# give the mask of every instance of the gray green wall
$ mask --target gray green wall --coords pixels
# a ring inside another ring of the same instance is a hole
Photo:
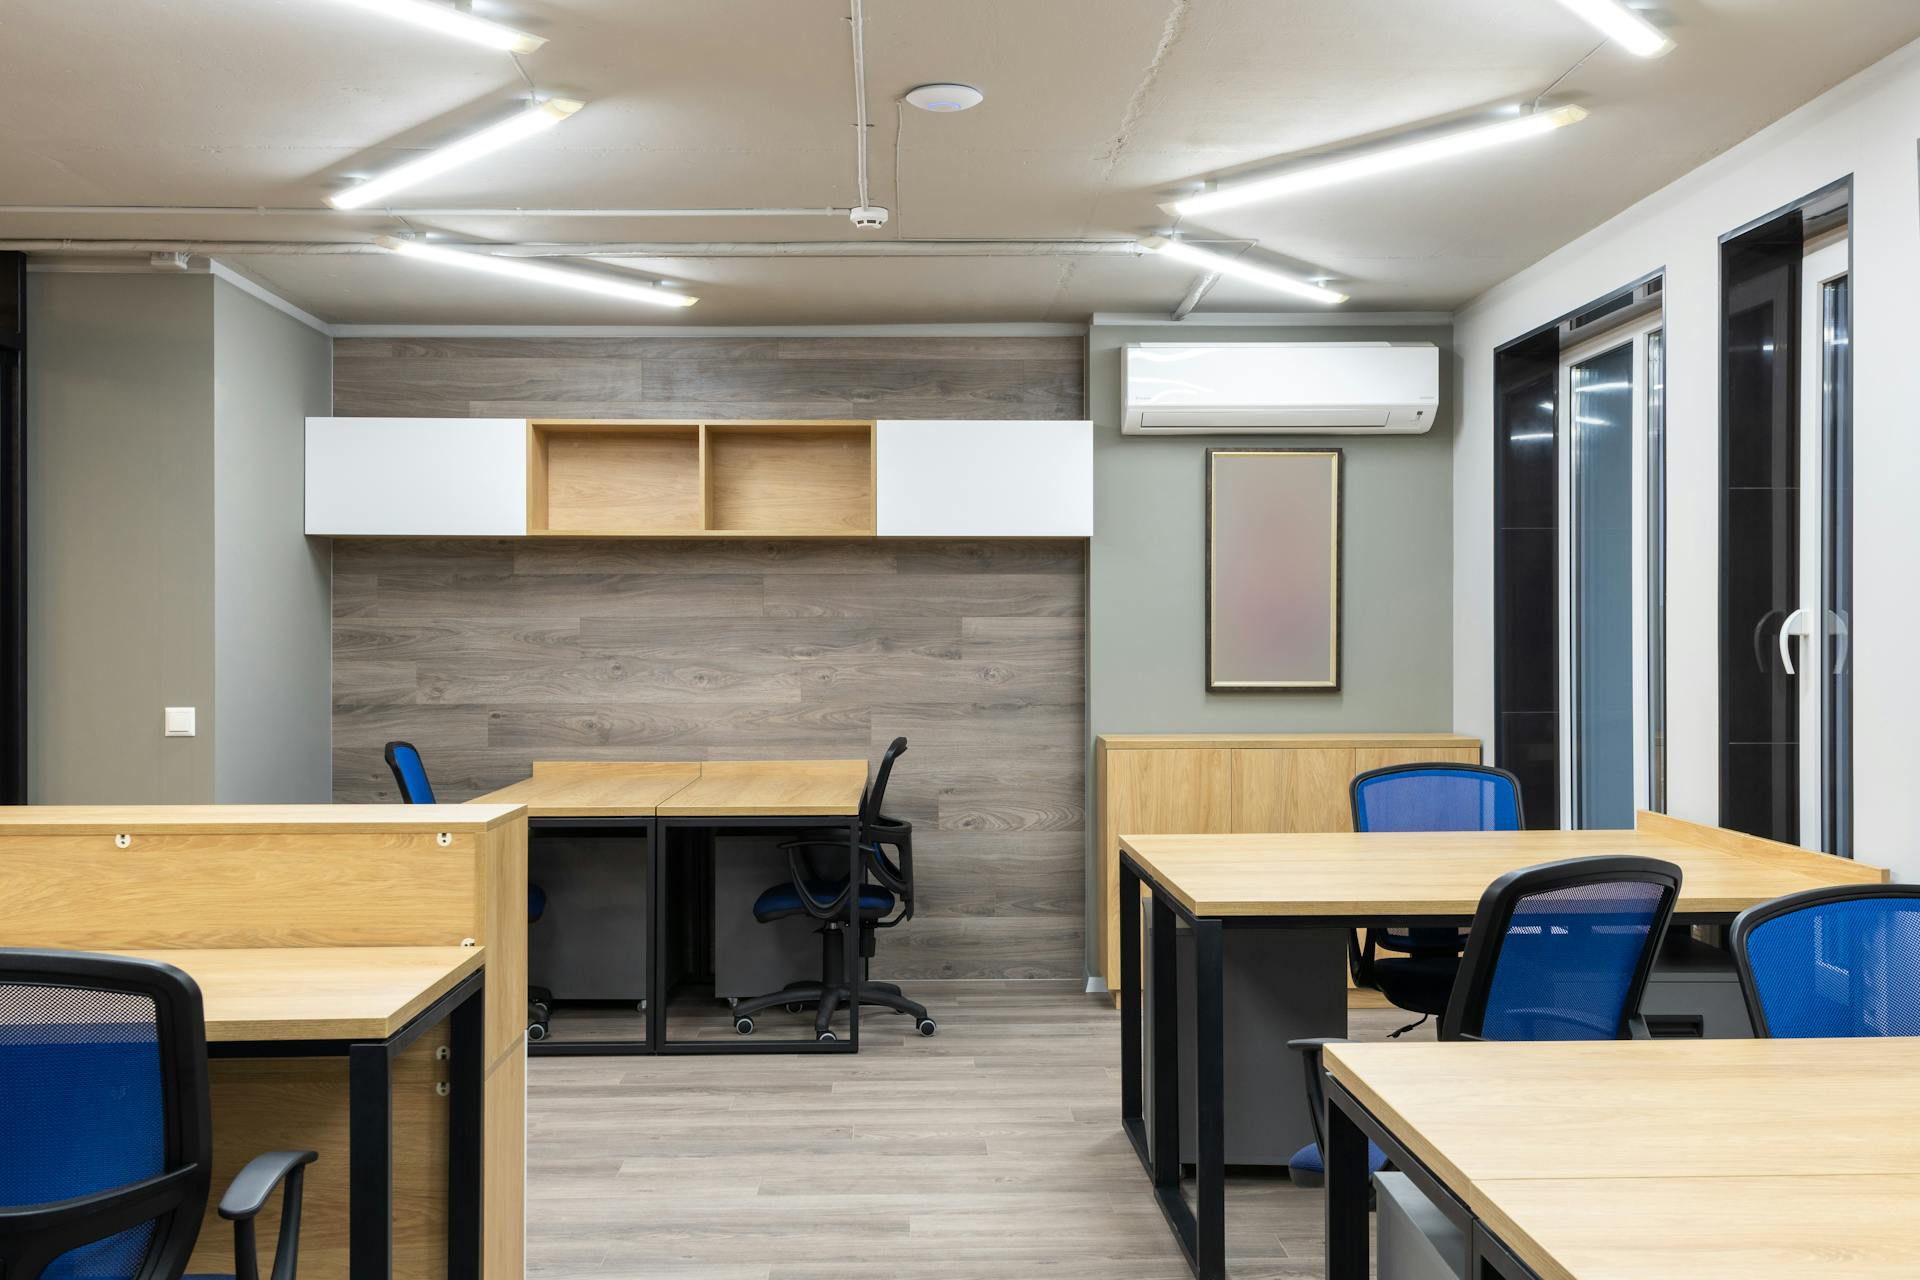
[[[215,739],[215,802],[328,802],[331,798],[331,549],[329,539],[308,539],[303,532],[304,418],[331,412],[331,339],[223,280],[213,280],[215,679],[220,712]]]
[[[1193,731],[1443,731],[1451,728],[1451,581],[1452,389],[1451,330],[1446,324],[1402,327],[1131,325],[1095,323],[1088,336],[1088,405],[1095,427],[1095,530],[1089,558],[1089,733]],[[1339,692],[1209,693],[1205,686],[1205,449],[1236,444],[1280,446],[1334,445],[1344,449],[1342,687]],[[1379,438],[1299,435],[1162,438],[1120,434],[1121,348],[1132,341],[1333,341],[1337,340],[1421,340],[1442,346],[1441,418],[1426,435]]]
[[[301,445],[304,414],[325,411],[330,398],[329,339],[207,274],[53,272],[29,277],[29,795],[36,804],[325,800],[329,797],[329,652],[326,548],[302,535]],[[197,707],[197,737],[164,738],[163,709],[171,704]]]
[[[214,701],[213,292],[206,276],[54,273],[29,276],[28,439],[29,795],[35,803],[207,802],[214,798],[213,705]],[[165,705],[198,706],[201,736],[184,740],[161,736]]]

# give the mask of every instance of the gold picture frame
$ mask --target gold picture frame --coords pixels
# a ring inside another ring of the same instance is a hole
[[[1343,451],[1337,448],[1220,448],[1206,450],[1207,514],[1206,674],[1208,691],[1336,691],[1340,690]]]

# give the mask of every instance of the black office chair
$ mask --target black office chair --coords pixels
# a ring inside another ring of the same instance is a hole
[[[1357,775],[1350,784],[1352,819],[1355,832],[1414,832],[1520,830],[1525,826],[1519,783],[1511,772],[1487,766],[1453,763],[1412,763],[1375,769]],[[1378,991],[1395,1006],[1422,1016],[1391,1034],[1396,1037],[1447,1011],[1466,939],[1451,926],[1368,930],[1363,943],[1358,932],[1349,930],[1349,962],[1356,987]]]
[[[829,1025],[835,1010],[854,1001],[883,1006],[913,1017],[921,1035],[934,1035],[938,1025],[923,1006],[905,997],[897,985],[868,979],[878,929],[893,928],[912,918],[914,905],[911,823],[883,816],[881,810],[894,762],[907,750],[907,739],[899,736],[889,745],[862,803],[857,837],[866,853],[860,884],[851,887],[845,877],[817,874],[809,861],[816,850],[830,859],[847,856],[847,844],[839,840],[809,839],[782,844],[789,857],[790,880],[767,888],[754,903],[754,918],[763,924],[804,914],[822,923],[822,981],[791,983],[782,990],[742,1001],[735,1008],[735,1028],[742,1036],[754,1032],[753,1014],[779,1004],[796,1014],[809,1005],[816,1005],[815,1036],[824,1042],[838,1038]],[[844,981],[848,892],[859,892],[859,951],[863,976],[853,987]],[[884,851],[895,849],[897,861]],[[878,884],[865,883],[869,873]]]
[[[434,804],[435,797],[419,751],[411,744],[401,740],[386,743],[384,755],[405,803],[410,804]],[[527,1036],[534,1041],[545,1039],[548,1033],[553,999],[550,990],[539,985],[529,985]],[[528,921],[530,925],[542,919],[547,897],[540,885],[530,882],[528,888]]]
[[[1683,872],[1677,865],[1651,858],[1614,856],[1562,860],[1510,872],[1491,883],[1478,904],[1458,978],[1438,1031],[1441,1041],[1551,1041],[1631,1038],[1638,1024],[1640,1000],[1677,900]],[[1304,1186],[1319,1186],[1324,1176],[1324,1095],[1321,1050],[1339,1038],[1291,1040],[1290,1046],[1302,1052],[1315,1141],[1288,1161],[1293,1181]],[[1387,1161],[1378,1147],[1369,1143],[1370,1171],[1377,1172]]]
[[[1728,940],[1756,1037],[1825,1038],[1920,1036],[1920,884],[1858,884],[1806,890],[1751,907],[1735,918]]]
[[[213,1149],[203,1005],[199,989],[186,973],[159,962],[78,952],[0,949],[0,1275],[12,1280],[180,1280],[195,1246],[209,1190]],[[311,1150],[258,1155],[233,1179],[219,1205],[220,1216],[234,1223],[234,1278],[259,1280],[255,1219],[276,1187],[285,1188],[272,1280],[293,1280],[298,1254],[304,1166],[318,1158]]]

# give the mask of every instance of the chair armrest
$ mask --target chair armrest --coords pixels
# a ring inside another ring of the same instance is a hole
[[[228,1220],[240,1220],[257,1215],[274,1189],[299,1168],[318,1159],[316,1151],[281,1151],[263,1154],[252,1159],[235,1177],[223,1195],[218,1207],[219,1215]]]
[[[809,882],[815,876],[812,867],[806,858],[806,851],[817,848],[847,852],[848,845],[837,841],[815,840],[799,840],[784,843],[779,846],[788,856],[790,879],[803,910],[812,918],[823,921],[831,921],[843,915],[848,908],[848,895],[857,890],[856,880],[850,878],[839,893],[824,907],[815,900]]]
[[[304,1166],[319,1158],[314,1150],[269,1152],[253,1158],[230,1183],[218,1206],[220,1216],[235,1223],[235,1280],[259,1280],[259,1262],[254,1220],[276,1187],[284,1185],[283,1203],[272,1274],[273,1280],[293,1280],[296,1271],[303,1192]]]
[[[1349,1042],[1343,1037],[1315,1037],[1288,1040],[1288,1047],[1301,1053],[1305,1074],[1305,1084],[1315,1142],[1324,1160],[1325,1146],[1324,1123],[1325,1097],[1321,1061],[1321,1051],[1325,1046]]]

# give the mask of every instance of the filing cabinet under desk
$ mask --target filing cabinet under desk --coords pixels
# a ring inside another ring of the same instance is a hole
[[[552,990],[555,1000],[640,1002],[646,998],[650,910],[648,889],[651,851],[645,836],[631,831],[599,831],[566,828],[542,830],[537,822],[530,839],[529,880],[547,895],[542,918],[528,925],[529,982]]]
[[[765,889],[791,880],[788,856],[778,845],[796,837],[794,832],[716,836],[713,853],[713,958],[714,996],[724,999],[749,998],[780,989],[792,982],[818,980],[821,974],[821,923],[804,914],[763,924],[754,920],[753,905]]]

